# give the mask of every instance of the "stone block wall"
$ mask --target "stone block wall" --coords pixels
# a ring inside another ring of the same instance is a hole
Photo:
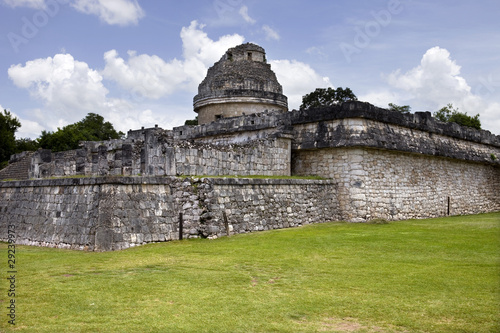
[[[95,230],[98,213],[100,186],[88,181],[84,183],[77,179],[73,180],[51,180],[4,182],[0,183],[0,235],[2,241],[6,241],[7,225],[15,225],[16,242],[20,244],[44,246],[55,246],[66,248],[82,249],[86,248],[93,249],[95,236]]]
[[[210,190],[206,193],[209,214],[202,220],[211,221],[210,225],[219,227],[219,232],[224,229],[224,213],[227,219],[230,234],[301,226],[307,224],[339,220],[340,216],[338,207],[337,186],[335,182],[330,180],[276,179],[228,179],[210,179],[206,180]]]
[[[92,178],[52,179],[4,182],[0,182],[0,240],[7,241],[8,225],[15,225],[16,243],[21,244],[99,251],[117,250],[148,243],[188,238],[206,237],[213,238],[230,234],[289,227],[334,220],[339,217],[336,186],[332,181],[283,179],[199,179],[168,177],[96,177]]]
[[[334,179],[338,184],[338,191],[341,219],[356,222],[360,222],[376,218],[395,220],[414,218],[426,218],[449,215],[472,214],[500,210],[500,196],[498,192],[500,185],[500,168],[492,165],[417,154],[367,148],[355,147],[351,148],[334,148],[315,150],[298,150],[293,153],[292,173],[297,174],[313,174]]]
[[[290,176],[290,164],[291,140],[284,138],[276,138],[264,140],[254,140],[239,144],[230,144],[220,145],[211,143],[199,142],[180,141],[173,145],[159,145],[148,149],[146,162],[148,166],[147,175],[175,175],[179,176],[186,175],[210,176],[237,175],[244,176],[251,175]]]
[[[291,138],[273,138],[248,140],[240,143],[218,142],[211,143],[200,141],[181,140],[162,142],[162,136],[153,136],[144,140],[109,141],[101,142],[86,142],[81,149],[55,153],[41,150],[33,154],[30,178],[42,178],[72,176],[135,176],[139,175],[160,176],[205,175],[209,176],[230,175],[255,175],[290,176],[290,162]]]
[[[500,167],[500,141],[495,137],[486,136],[483,141],[480,136],[474,140],[467,140],[465,134],[458,132],[456,136],[434,133],[397,124],[391,124],[372,119],[360,118],[349,118],[345,119],[334,119],[326,121],[302,123],[294,125],[294,139],[293,150],[308,149],[318,149],[342,147],[368,147],[403,152],[407,152],[440,157],[447,157],[459,160],[471,161],[492,164]],[[473,130],[479,134],[486,131]],[[455,124],[461,130],[468,130]]]
[[[255,98],[246,96],[236,97],[231,98],[231,102],[223,102],[217,103],[219,100],[212,98],[210,100],[211,104],[204,106],[199,110],[198,120],[200,124],[205,124],[216,121],[223,118],[237,117],[245,114],[262,113],[266,111],[278,111],[287,112],[286,101],[284,102],[285,106],[278,105],[274,103],[269,103],[264,99],[256,97]],[[228,97],[223,95],[220,99],[222,101]],[[272,97],[281,96],[278,94],[272,94]]]

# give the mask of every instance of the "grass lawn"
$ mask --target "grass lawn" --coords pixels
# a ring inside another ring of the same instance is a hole
[[[192,240],[153,244],[116,252],[94,253],[22,246],[16,246],[16,326],[9,325],[6,306],[10,303],[8,279],[0,279],[0,332],[311,332],[500,332],[500,213],[374,224],[331,223],[220,238],[216,240]],[[7,243],[0,245],[2,277],[7,275]]]

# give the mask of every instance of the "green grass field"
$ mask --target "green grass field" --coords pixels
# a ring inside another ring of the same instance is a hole
[[[334,332],[500,332],[500,213],[478,215],[372,224],[326,223],[297,228],[225,237],[215,240],[191,240],[147,245],[117,252],[94,253],[22,246],[16,246],[16,326],[8,324],[8,280],[2,278],[0,298],[1,309],[0,332]],[[7,243],[0,245],[2,275],[7,276]]]

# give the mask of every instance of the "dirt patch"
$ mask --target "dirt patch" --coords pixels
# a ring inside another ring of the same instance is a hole
[[[361,332],[359,331],[368,332],[383,332],[383,330],[371,330],[370,327],[364,325],[358,322],[353,318],[341,318],[343,319],[335,318],[327,318],[321,323],[321,327],[319,329],[320,332]]]
[[[354,318],[347,317],[345,318],[327,318],[322,321],[319,325],[319,332],[345,332],[368,333],[404,333],[408,331],[400,329],[393,327],[384,328],[382,327],[364,324],[360,322]]]

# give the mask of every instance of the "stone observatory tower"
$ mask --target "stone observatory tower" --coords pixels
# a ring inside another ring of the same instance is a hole
[[[287,97],[283,95],[281,86],[278,82],[275,74],[266,60],[264,49],[256,44],[246,43],[227,50],[220,60],[208,69],[207,75],[198,88],[198,93],[194,98],[194,111],[198,113],[198,124],[205,124],[222,118],[262,112],[266,110],[273,111],[279,110],[284,112],[288,110]]]

